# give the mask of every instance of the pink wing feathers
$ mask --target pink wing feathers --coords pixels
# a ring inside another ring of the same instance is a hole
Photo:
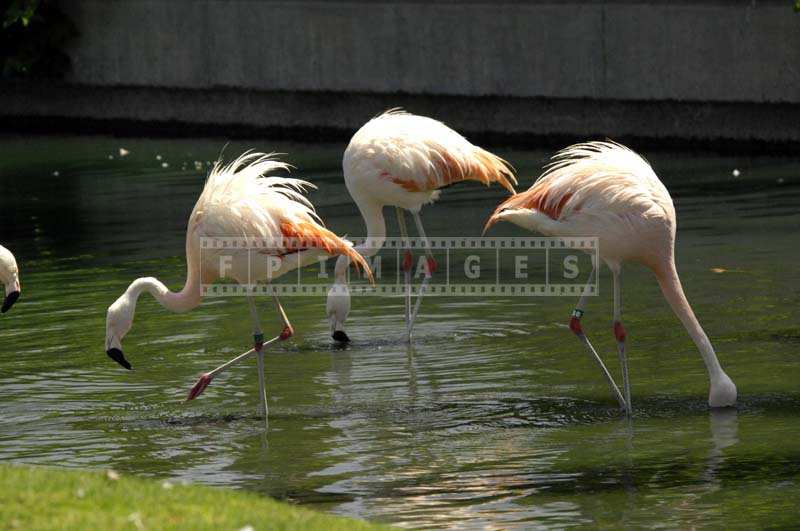
[[[367,123],[354,136],[348,149],[355,149],[362,153],[369,153],[374,163],[380,170],[379,177],[396,184],[410,192],[430,192],[459,181],[474,180],[487,185],[497,182],[512,193],[517,182],[512,166],[501,158],[479,147],[473,145],[462,136],[439,121],[406,113],[400,110],[390,110]]]
[[[217,163],[212,170],[190,218],[190,235],[213,237],[242,237],[270,242],[264,253],[282,255],[313,249],[318,249],[332,255],[346,255],[372,279],[372,273],[364,257],[353,249],[351,242],[343,239],[324,227],[313,206],[302,193],[308,188],[316,188],[310,182],[268,174],[276,170],[287,170],[289,166],[272,158],[274,154],[246,153],[226,166]]]
[[[641,156],[619,144],[609,141],[583,143],[567,147],[556,154],[552,162],[529,190],[512,196],[498,206],[487,223],[486,230],[500,219],[499,214],[505,211],[527,209],[556,221],[564,219],[577,212],[588,212],[626,216],[636,211],[645,212],[655,207],[659,213],[674,217],[674,208],[669,194],[650,166]]]

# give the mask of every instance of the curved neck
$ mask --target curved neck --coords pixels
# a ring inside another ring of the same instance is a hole
[[[172,292],[158,279],[151,277],[145,277],[134,280],[125,292],[135,304],[141,293],[147,291],[165,308],[173,312],[179,313],[188,311],[199,305],[202,299],[199,264],[195,258],[195,254],[187,243],[187,277],[184,286],[180,292]]]
[[[386,237],[386,226],[382,206],[370,201],[357,201],[358,207],[365,222],[367,229],[367,237],[365,241],[353,248],[363,256],[370,257],[376,254],[384,244]],[[340,255],[336,262],[335,271],[335,278],[337,283],[346,283],[346,276],[347,270],[350,264],[350,259],[344,255]]]
[[[692,310],[685,295],[673,259],[655,272],[662,291],[669,304],[688,332],[703,358],[712,383],[725,374],[721,366],[711,343]]]

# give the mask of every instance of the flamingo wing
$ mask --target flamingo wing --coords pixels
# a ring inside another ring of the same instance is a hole
[[[313,206],[303,194],[307,188],[316,188],[313,184],[306,181],[268,174],[276,170],[289,170],[288,165],[273,158],[274,154],[246,153],[227,165],[215,164],[207,180],[190,218],[190,234],[209,237],[242,237],[252,241],[268,242],[264,252],[268,254],[284,255],[305,250],[316,249],[332,255],[345,254],[371,277],[371,271],[365,259],[352,248],[352,244],[324,227]]]
[[[472,144],[455,131],[440,122],[430,118],[410,114],[394,108],[369,121],[354,136],[348,148],[349,153],[356,151],[363,156],[371,158],[380,178],[396,184],[409,192],[429,192],[463,180],[475,180],[487,185],[497,182],[513,193],[517,182],[512,166],[500,157]]]
[[[644,214],[651,212],[656,215],[674,218],[674,207],[669,194],[648,163],[642,157],[622,145],[610,141],[577,144],[564,149],[555,155],[552,162],[532,186],[526,191],[511,197],[499,205],[487,223],[487,229],[504,217],[510,217],[526,211],[540,223],[549,223],[553,221],[568,221],[572,216],[581,215],[615,216],[626,220],[633,214]]]

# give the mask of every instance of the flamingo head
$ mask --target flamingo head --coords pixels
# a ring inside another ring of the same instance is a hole
[[[342,343],[346,343],[350,341],[344,329],[344,325],[350,311],[351,306],[350,293],[347,284],[336,281],[328,292],[326,308],[327,313],[330,324],[331,335],[334,340]]]
[[[21,290],[19,281],[16,274],[11,281],[3,281],[5,288],[5,298],[0,309],[0,313],[6,313],[20,297]]]
[[[532,210],[525,208],[520,208],[504,207],[502,204],[490,217],[484,227],[483,234],[485,234],[492,226],[501,221],[505,221],[510,222],[524,228],[531,230],[530,221]]]
[[[711,378],[711,383],[708,402],[711,408],[717,408],[735,406],[737,398],[737,387],[728,375],[721,371],[720,374]]]
[[[112,359],[128,370],[132,369],[131,365],[123,354],[121,342],[125,335],[130,331],[133,321],[135,309],[135,304],[127,292],[117,299],[108,309],[106,323],[106,353]]]
[[[21,291],[16,261],[11,253],[4,248],[0,247],[0,282],[2,282],[5,288],[5,298],[0,309],[0,313],[4,313],[8,311],[18,299]]]

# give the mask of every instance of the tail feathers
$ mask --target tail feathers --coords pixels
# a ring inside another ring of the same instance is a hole
[[[434,170],[429,177],[426,185],[421,189],[416,182],[410,183],[403,182],[399,184],[410,191],[431,190],[466,180],[472,180],[480,182],[488,186],[495,182],[499,183],[513,194],[515,191],[514,187],[517,183],[513,168],[510,164],[501,158],[481,148],[473,146],[474,151],[468,156],[455,152],[451,152],[443,146],[438,146],[431,154],[436,156],[433,166]]]
[[[476,147],[475,156],[479,163],[473,170],[468,178],[480,181],[488,186],[493,182],[497,182],[511,193],[514,194],[515,190],[514,186],[518,184],[514,172],[514,168],[505,160],[481,148]]]
[[[375,282],[371,268],[365,258],[353,248],[352,243],[338,236],[331,231],[315,223],[309,222],[292,223],[284,222],[281,226],[281,232],[286,240],[285,245],[289,251],[294,251],[312,248],[323,250],[326,254],[347,256],[357,269],[363,271],[371,283]]]

